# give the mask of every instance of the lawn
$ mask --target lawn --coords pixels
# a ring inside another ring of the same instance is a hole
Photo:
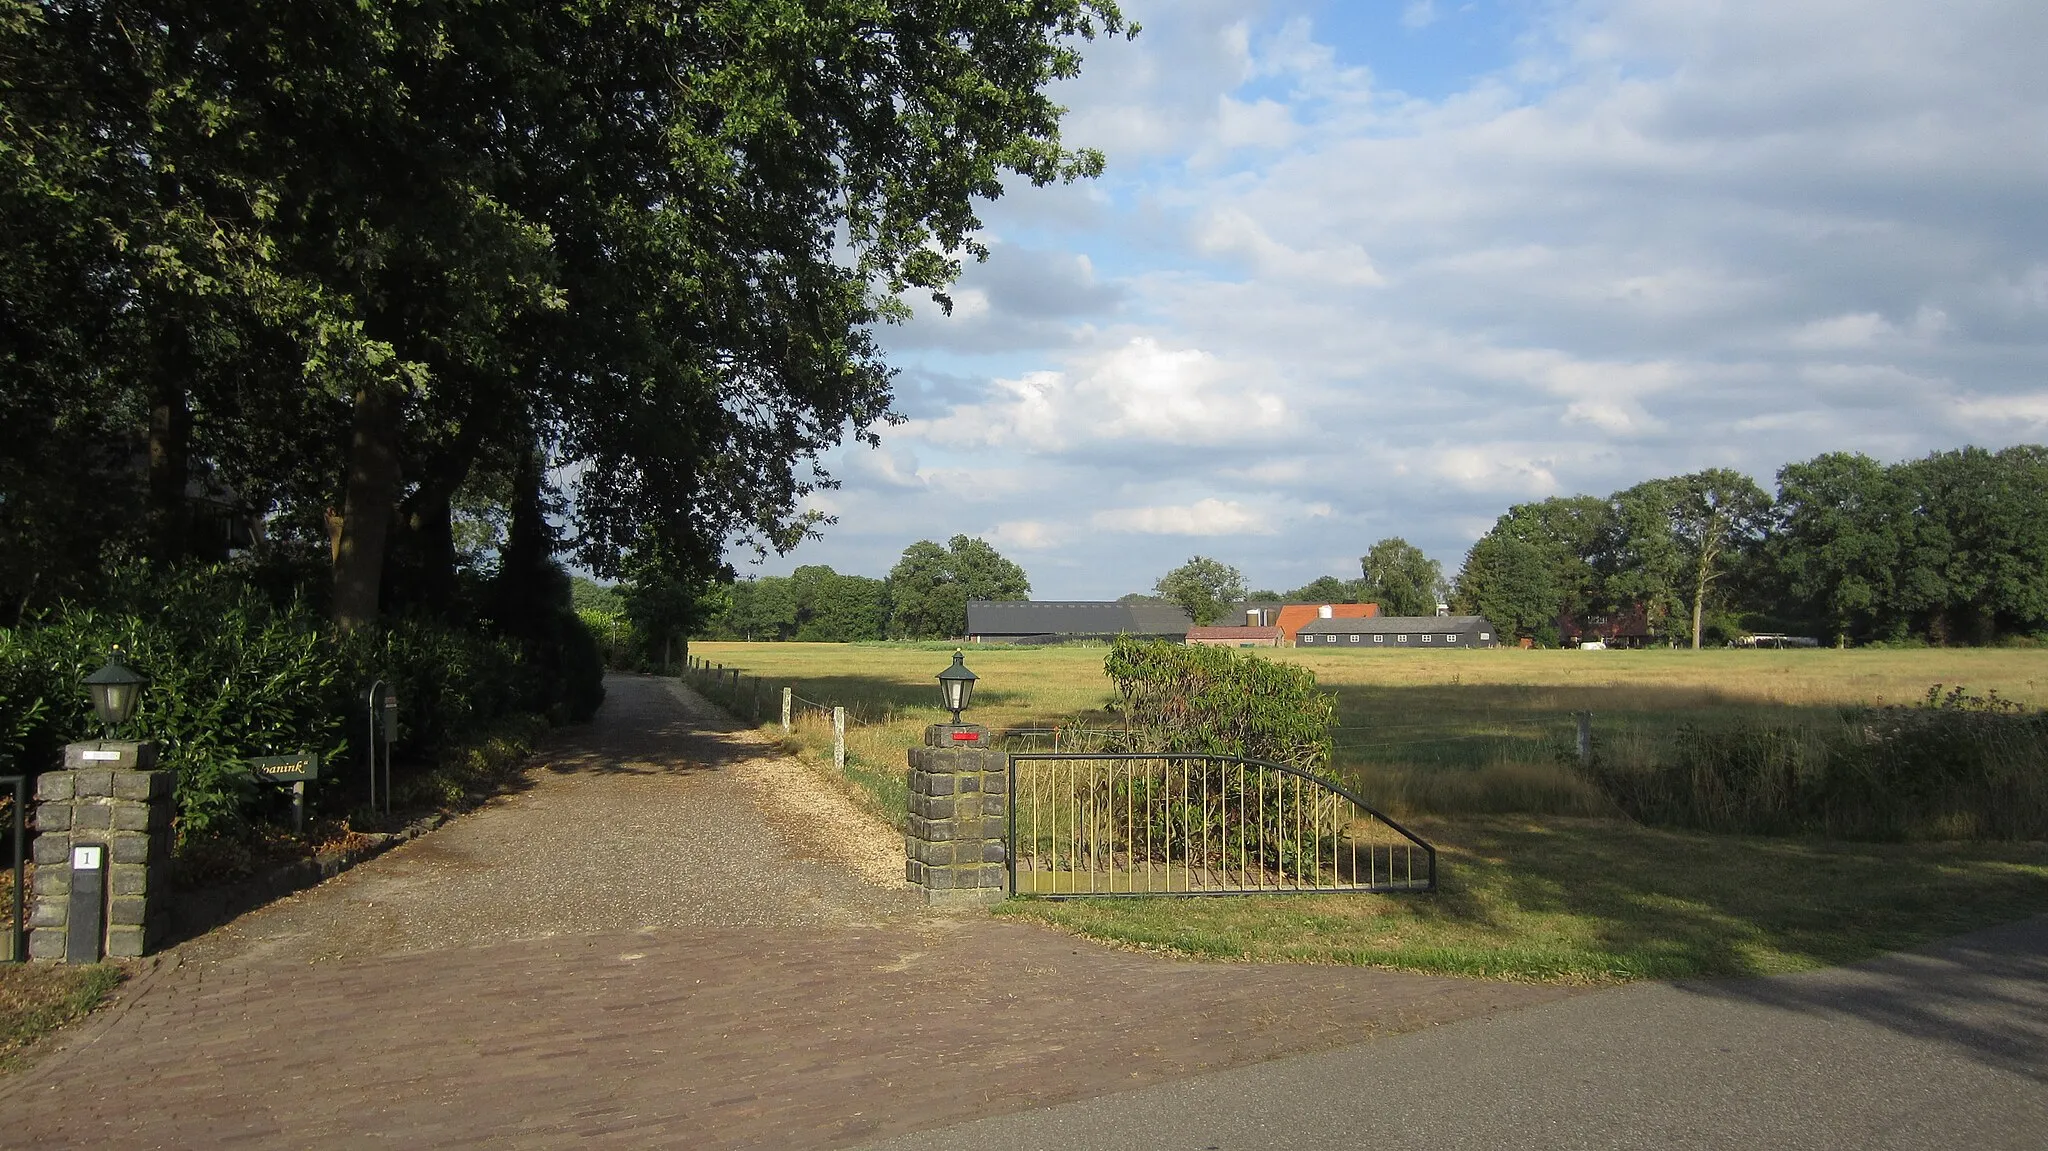
[[[1001,910],[1105,939],[1211,958],[1355,963],[1503,978],[1588,981],[1780,972],[1836,963],[2048,910],[2048,843],[1877,844],[1712,835],[1644,828],[1620,819],[1572,766],[1573,712],[1593,711],[1596,744],[1617,754],[1680,723],[1834,723],[1843,707],[1918,701],[1932,684],[1964,684],[2033,706],[2048,704],[2048,652],[2032,650],[1750,651],[1328,653],[1281,649],[1271,656],[1310,667],[1339,697],[1336,768],[1375,802],[1408,819],[1443,851],[1443,890],[1435,896],[1297,896],[1186,900],[1012,901]],[[941,712],[934,678],[948,654],[928,646],[697,643],[693,654],[795,688],[801,697],[850,708],[849,775],[882,814],[900,818],[904,752]],[[981,676],[970,718],[994,728],[1107,724],[1111,690],[1100,672],[1104,647],[968,648],[968,665]],[[811,753],[829,757],[829,724],[803,719],[795,740]]]

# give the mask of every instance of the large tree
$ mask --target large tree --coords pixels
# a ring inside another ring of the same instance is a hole
[[[1186,610],[1197,625],[1206,626],[1214,623],[1232,605],[1246,598],[1246,591],[1242,573],[1236,568],[1211,558],[1197,555],[1159,578],[1154,589],[1157,596]]]
[[[1560,598],[1550,565],[1537,546],[1509,534],[1490,532],[1472,545],[1456,581],[1451,600],[1460,610],[1484,616],[1505,634],[1529,637],[1548,646],[1556,644]]]
[[[1447,588],[1440,565],[1402,537],[1390,537],[1376,542],[1360,560],[1366,596],[1379,604],[1383,614],[1397,616],[1418,616],[1433,615]]]
[[[981,539],[956,534],[944,547],[932,541],[919,541],[907,547],[887,578],[887,593],[890,604],[889,634],[909,638],[942,638],[966,635],[966,607],[969,600],[1015,600],[1027,598],[1031,587],[1024,570]]]
[[[1710,596],[1736,560],[1752,552],[1762,541],[1771,500],[1749,476],[1727,469],[1714,468],[1682,476],[1670,482],[1672,529],[1683,557],[1691,610],[1691,646],[1696,650],[1701,647],[1704,613]]]
[[[630,0],[495,6],[444,0],[404,6],[0,0],[0,55],[14,81],[0,92],[0,210],[10,243],[0,260],[7,407],[60,400],[62,425],[92,437],[85,415],[149,431],[153,534],[174,551],[186,482],[209,468],[331,551],[335,621],[354,627],[391,602],[389,572],[444,598],[453,561],[450,502],[480,468],[520,480],[537,450],[543,487],[573,475],[573,547],[601,575],[669,564],[675,588],[721,574],[720,552],[736,538],[786,549],[816,523],[799,510],[822,449],[888,419],[889,374],[870,332],[917,289],[941,299],[962,258],[983,256],[973,201],[998,195],[1011,174],[1038,184],[1099,171],[1100,156],[1062,149],[1048,83],[1076,72],[1075,40],[1123,26],[1110,0],[938,6],[901,0]],[[7,518],[28,524],[64,523],[56,494],[9,490]],[[91,553],[51,535],[50,554]],[[528,564],[503,578],[540,578]]]

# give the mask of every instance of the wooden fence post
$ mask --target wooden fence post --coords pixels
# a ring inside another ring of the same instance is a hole
[[[781,725],[782,731],[785,736],[792,734],[792,707],[793,687],[786,686],[782,689],[781,708]]]
[[[844,706],[833,706],[834,766],[840,773],[844,771],[846,759],[845,732],[845,723],[846,715]]]
[[[1577,723],[1577,752],[1581,768],[1591,768],[1593,756],[1592,729],[1592,712],[1587,710],[1576,713]]]

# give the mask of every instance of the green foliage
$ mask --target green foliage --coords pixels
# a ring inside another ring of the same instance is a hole
[[[966,635],[966,606],[969,600],[1015,600],[1029,597],[1030,583],[1023,569],[982,540],[957,534],[943,547],[931,541],[919,541],[907,547],[887,579],[890,604],[889,633],[892,638],[949,638]]]
[[[116,572],[108,606],[55,611],[0,634],[0,752],[30,775],[57,765],[63,744],[100,734],[81,683],[117,643],[150,682],[124,736],[157,741],[162,764],[177,773],[178,828],[182,838],[235,834],[271,798],[245,767],[248,757],[309,751],[322,753],[326,766],[314,790],[316,802],[333,810],[354,805],[365,785],[357,770],[367,718],[362,692],[381,678],[399,698],[398,776],[430,768],[472,734],[519,715],[572,716],[595,708],[589,688],[602,685],[593,645],[562,636],[564,659],[552,669],[530,657],[517,642],[416,617],[334,637],[320,613],[296,598],[277,603],[257,591],[242,568],[218,566],[161,574],[139,567]]]
[[[1154,589],[1157,596],[1186,610],[1197,625],[1205,626],[1215,623],[1230,606],[1246,598],[1242,572],[1215,559],[1198,555],[1159,578]]]
[[[1111,646],[1103,667],[1117,692],[1119,710],[1140,744],[1134,750],[1199,752],[1263,759],[1317,772],[1329,764],[1335,695],[1317,690],[1313,673],[1302,667],[1276,663],[1231,649],[1119,637]]]
[[[1550,647],[1557,642],[1556,617],[1560,597],[1551,570],[1539,548],[1512,535],[1490,533],[1476,542],[1468,553],[1451,600],[1460,612],[1484,616],[1506,636],[1529,636]]]
[[[1361,559],[1365,598],[1379,604],[1383,616],[1432,616],[1447,588],[1440,565],[1416,547],[1398,536],[1376,542]]]

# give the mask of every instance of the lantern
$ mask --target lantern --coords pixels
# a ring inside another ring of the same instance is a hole
[[[142,689],[150,681],[125,665],[120,648],[116,647],[110,651],[106,664],[86,678],[85,682],[94,709],[103,726],[105,738],[112,739],[116,728],[126,723],[134,713]]]
[[[977,676],[964,666],[964,655],[956,650],[952,665],[937,675],[942,692],[943,706],[952,713],[952,723],[957,726],[961,723],[960,713],[968,707]]]

